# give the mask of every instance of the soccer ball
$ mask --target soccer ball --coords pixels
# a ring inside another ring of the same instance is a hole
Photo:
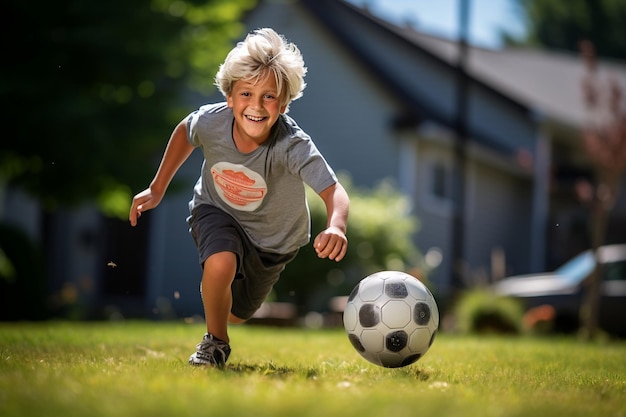
[[[439,325],[439,312],[433,296],[427,287],[415,277],[399,271],[381,271],[368,276],[359,282],[349,295],[343,318],[344,327],[353,346],[362,357],[377,365],[389,368],[403,367],[416,362],[427,352],[434,341]]]

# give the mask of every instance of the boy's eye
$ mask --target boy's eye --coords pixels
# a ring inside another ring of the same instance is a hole
[[[265,97],[267,99],[272,100],[276,97],[270,94],[266,94]]]
[[[246,96],[246,97],[250,96],[250,93],[248,92],[242,92],[241,94],[242,96]]]

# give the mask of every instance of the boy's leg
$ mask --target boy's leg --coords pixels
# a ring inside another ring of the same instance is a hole
[[[201,286],[201,294],[204,310],[207,332],[217,338],[227,343],[229,342],[227,327],[228,322],[231,318],[232,298],[231,286],[236,273],[237,263],[237,257],[235,253],[231,252],[218,252],[208,257],[204,264]]]
[[[189,363],[193,365],[200,365],[223,366],[227,361],[231,351],[227,329],[228,322],[233,320],[231,309],[233,303],[231,286],[234,279],[237,266],[237,257],[235,253],[227,251],[212,254],[205,260],[201,286],[201,293],[204,309],[207,332],[200,343],[196,346],[197,350],[189,357]]]

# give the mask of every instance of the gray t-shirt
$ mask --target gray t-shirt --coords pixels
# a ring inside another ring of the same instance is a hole
[[[304,185],[305,183],[318,193],[337,182],[337,178],[309,136],[288,116],[281,115],[274,126],[267,141],[250,153],[242,153],[235,146],[232,134],[234,115],[225,102],[202,106],[188,117],[188,139],[191,144],[202,149],[204,157],[201,174],[194,188],[194,195],[189,204],[191,210],[199,204],[210,204],[223,210],[235,218],[246,232],[253,243],[261,250],[276,253],[289,253],[306,244],[310,239],[310,220]]]

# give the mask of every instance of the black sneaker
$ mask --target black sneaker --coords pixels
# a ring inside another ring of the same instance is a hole
[[[203,338],[202,342],[197,345],[197,351],[192,354],[189,359],[189,363],[192,365],[207,365],[220,367],[224,366],[231,352],[231,349],[228,343],[216,338],[211,333],[206,333]]]

